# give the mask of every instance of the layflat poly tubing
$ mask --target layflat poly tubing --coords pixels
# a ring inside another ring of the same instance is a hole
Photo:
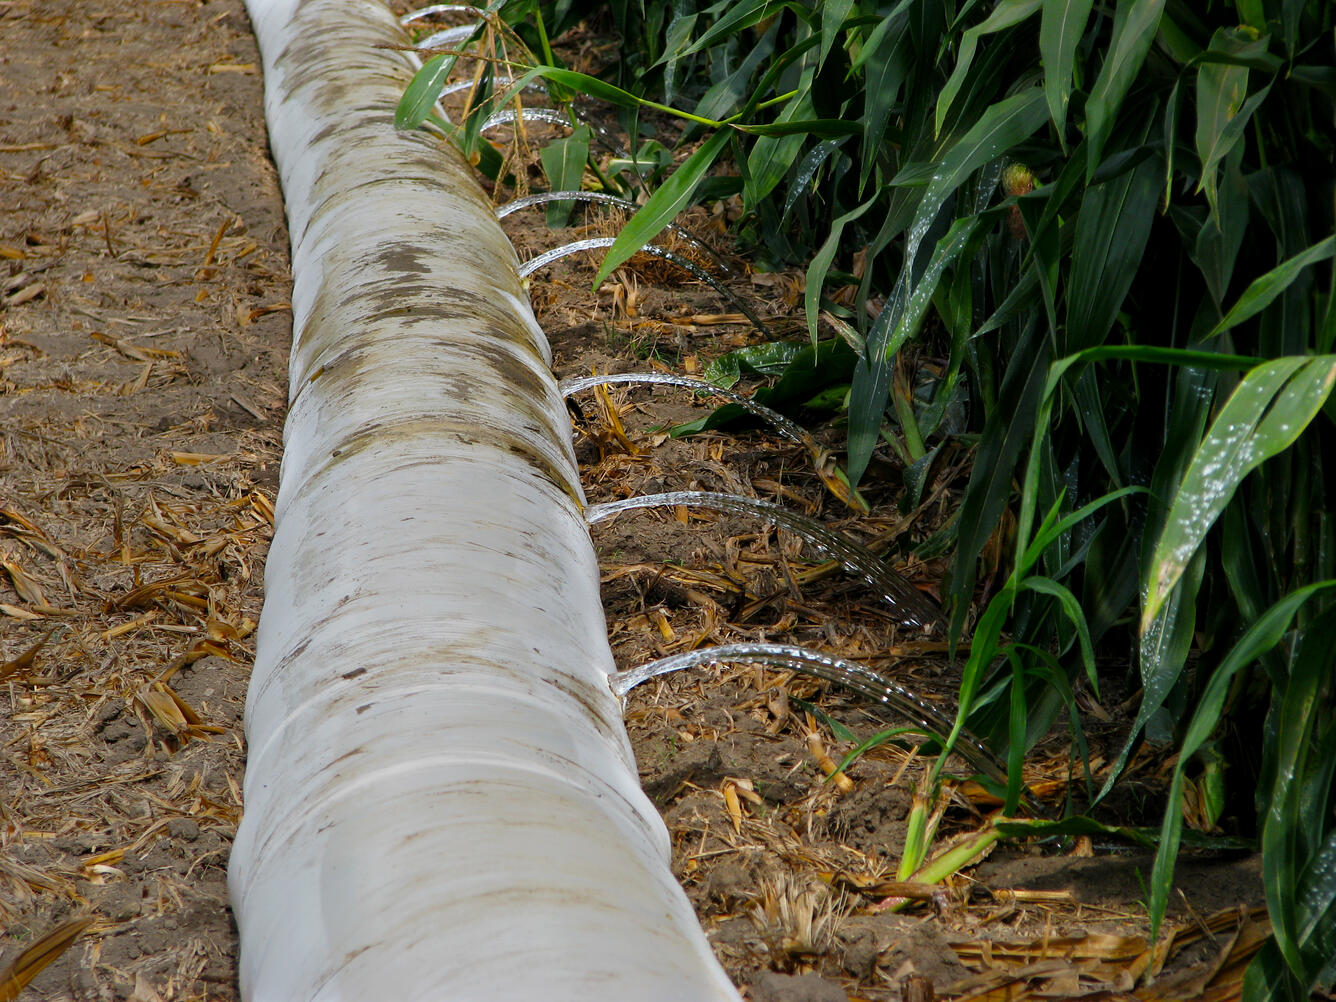
[[[407,41],[379,0],[248,0],[263,59],[271,145],[283,184],[292,239],[294,344],[284,458],[246,721],[249,749],[244,815],[231,856],[229,884],[241,938],[241,993],[252,1002],[394,999],[619,1002],[737,999],[669,869],[667,832],[642,790],[608,678],[612,665],[565,408],[549,369],[550,353],[517,274],[515,257],[466,163],[435,139],[393,129],[393,109],[414,71],[412,56],[381,47]]]

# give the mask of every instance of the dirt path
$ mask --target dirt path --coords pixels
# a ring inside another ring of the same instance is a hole
[[[234,1000],[236,939],[225,904],[225,864],[241,806],[241,716],[277,476],[289,335],[287,249],[280,197],[267,156],[256,53],[240,0],[0,0],[0,791],[0,968],[55,931],[80,936],[23,996],[56,1000]],[[674,865],[728,969],[756,1002],[942,997],[1229,998],[1263,926],[1255,859],[1185,863],[1171,947],[1151,952],[1137,901],[1148,860],[1078,843],[1077,854],[1009,848],[950,882],[946,893],[898,913],[885,900],[920,767],[911,746],[887,743],[852,767],[846,792],[827,782],[812,736],[837,760],[860,739],[901,722],[825,684],[783,672],[711,669],[641,687],[627,713],[643,779],[674,835]],[[904,633],[863,585],[821,566],[793,537],[750,520],[683,510],[628,515],[596,528],[613,647],[623,667],[710,643],[765,639],[805,644],[869,662],[949,711],[953,684],[939,641]],[[756,430],[674,441],[665,429],[706,412],[707,403],[675,390],[623,389],[583,395],[575,409],[590,500],[673,489],[725,490],[782,502],[863,539],[892,539],[891,559],[928,590],[942,569],[907,556],[948,514],[965,465],[929,488],[930,508],[899,512],[892,476],[869,485],[873,516],[856,520],[824,490],[803,450]],[[758,339],[716,296],[657,261],[636,261],[595,296],[590,262],[572,258],[534,277],[533,297],[564,377],[613,368],[698,372],[712,356]],[[794,276],[752,276],[735,284],[779,328],[796,326],[799,286]],[[562,233],[545,230],[540,209],[506,221],[522,256],[615,225],[593,213]],[[949,795],[938,845],[978,830],[991,807],[986,796],[962,783]],[[1066,776],[1068,748],[1059,740],[1034,762],[1034,781]],[[1153,757],[1133,770],[1152,821],[1162,783]],[[1159,989],[1136,988],[1136,975],[1166,962]],[[697,212],[696,231],[718,241],[722,221]]]
[[[29,991],[40,998],[234,999],[235,938],[225,904],[225,864],[237,817],[243,757],[239,727],[277,468],[289,337],[287,243],[278,188],[266,152],[256,51],[240,1],[87,3],[10,0],[0,4],[0,620],[0,922],[6,959],[73,916],[93,915],[93,926]]]

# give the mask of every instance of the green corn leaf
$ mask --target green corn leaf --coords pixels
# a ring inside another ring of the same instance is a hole
[[[1018,144],[1025,141],[1044,124],[1047,118],[1042,90],[1030,87],[989,107],[966,133],[947,150],[924,192],[910,228],[905,260],[912,264],[920,242],[946,200],[975,170],[996,159]]]
[[[1245,66],[1211,60],[1203,62],[1198,67],[1196,80],[1197,118],[1195,140],[1198,153],[1203,164],[1207,163],[1212,150],[1225,126],[1237,113],[1247,99],[1248,91],[1249,69]],[[1246,28],[1220,28],[1213,36],[1210,49],[1217,54],[1234,52],[1252,39]]]
[[[888,341],[880,349],[883,361],[889,364],[898,348],[919,329],[945,270],[955,262],[970,245],[982,225],[994,221],[987,215],[981,214],[956,220],[945,235],[938,241],[932,257],[905,304]],[[872,347],[875,343],[870,336],[868,343]]]
[[[702,374],[706,381],[724,388],[733,387],[744,372],[755,375],[780,376],[801,352],[806,351],[810,357],[811,350],[797,343],[782,341],[776,341],[742,347],[719,357],[707,365]]]
[[[981,857],[1002,837],[995,828],[988,826],[976,833],[973,838],[963,842],[935,857],[906,877],[922,883],[936,884],[951,876]]]
[[[1201,270],[1214,304],[1219,308],[1228,289],[1238,254],[1243,242],[1250,216],[1250,206],[1247,186],[1238,162],[1242,150],[1237,148],[1224,169],[1223,180],[1216,192],[1216,210],[1197,231],[1197,236],[1189,251],[1193,260]]]
[[[1229,354],[1189,349],[1181,349],[1150,345],[1099,345],[1059,360],[1054,366],[1049,388],[1050,392],[1060,378],[1073,366],[1087,362],[1111,360],[1152,363],[1222,371],[1244,371],[1255,367],[1265,360],[1256,356]]]
[[[793,182],[789,186],[780,216],[781,220],[786,220],[799,199],[804,196],[820,168],[829,157],[839,149],[842,140],[828,139],[817,144],[798,165]]]
[[[800,139],[805,139],[810,136],[830,140],[858,135],[864,130],[861,122],[841,119],[799,119],[787,120],[781,119],[773,123],[751,124],[741,124],[731,123],[731,127],[738,132],[764,137],[791,137],[796,136]]]
[[[595,289],[618,267],[628,260],[667,226],[688,203],[696,187],[723,150],[730,136],[730,131],[721,129],[715,133],[678,167],[623,228],[606,254],[593,283]]]
[[[1194,711],[1180,747],[1160,833],[1160,840],[1151,877],[1149,906],[1152,939],[1157,937],[1172,889],[1172,873],[1182,835],[1182,814],[1180,806],[1186,765],[1201,746],[1211,738],[1223,713],[1234,676],[1280,644],[1295,614],[1314,595],[1336,588],[1336,581],[1322,581],[1295,591],[1278,601],[1245,633],[1210,677]]]
[[[964,729],[965,722],[974,708],[975,700],[989,667],[1002,651],[1001,636],[1014,594],[1013,589],[1004,587],[991,600],[976,624],[971,640],[970,653],[962,672],[958,701],[958,709],[955,723],[945,742],[936,768],[940,770],[955,742]]]
[[[1084,815],[1077,815],[1059,820],[1012,818],[998,818],[993,824],[1005,837],[1020,838],[1050,838],[1056,836],[1087,835],[1121,839],[1150,849],[1159,844],[1161,832],[1157,829],[1142,827],[1107,825]],[[1232,837],[1211,836],[1193,830],[1181,835],[1181,842],[1190,846],[1219,851],[1255,850],[1255,844],[1250,840]]]
[[[1269,92],[1270,84],[1249,99],[1248,94],[1250,71],[1246,66],[1210,59],[1198,66],[1196,84],[1197,114],[1195,145],[1202,165],[1197,191],[1205,191],[1214,216],[1216,211],[1217,166],[1239,141],[1250,117]],[[1245,28],[1221,28],[1213,36],[1208,54],[1217,58],[1241,57],[1257,51],[1265,52],[1266,40],[1256,40],[1253,32]]]
[[[783,10],[788,4],[788,0],[746,0],[744,2],[729,6],[728,12],[698,38],[688,47],[682,50],[680,55],[684,56],[707,49],[718,41],[730,38],[750,27]]]
[[[1090,439],[1091,445],[1114,486],[1120,486],[1125,477],[1125,472],[1113,442],[1105,406],[1095,372],[1087,369],[1076,381],[1073,391],[1077,411]]]
[[[540,77],[568,88],[608,102],[618,107],[633,108],[649,108],[690,121],[712,127],[718,127],[724,124],[683,110],[642,98],[597,77],[564,68],[545,65],[538,65],[530,68],[508,85],[507,93],[517,93],[535,79]]]
[[[1206,535],[1244,477],[1257,466],[1291,445],[1322,407],[1336,379],[1336,356],[1283,357],[1253,368],[1231,396],[1198,447],[1174,499],[1152,557],[1142,618],[1143,633],[1148,629]]]
[[[875,28],[855,61],[854,70],[865,73],[862,121],[865,129],[860,170],[859,193],[863,191],[881,154],[882,142],[899,102],[901,89],[913,64],[915,50],[911,34],[905,27],[906,17],[900,14],[898,8]]]
[[[1330,259],[1336,254],[1336,235],[1324,239],[1286,260],[1252,282],[1225,316],[1207,337],[1214,337],[1252,317],[1266,308],[1291,285],[1303,270],[1316,263]]]
[[[540,157],[552,191],[572,191],[580,189],[584,170],[588,159],[592,130],[587,124],[575,127],[569,136],[551,142],[540,151]],[[574,205],[573,201],[547,203],[546,220],[548,227],[564,226]]]
[[[456,60],[455,56],[442,54],[431,58],[425,62],[415,75],[399,101],[395,111],[394,122],[397,129],[416,129],[430,116]]]
[[[787,103],[776,121],[779,131],[761,135],[752,147],[744,177],[744,206],[749,212],[774,189],[800,155],[806,140],[806,129],[793,127],[812,113],[813,107],[810,92],[811,70],[803,74],[804,86],[800,87],[801,94]]]
[[[1062,536],[1106,505],[1129,495],[1146,492],[1144,487],[1128,486],[1110,492],[1057,519],[1058,507],[1056,503],[1036,533],[1035,537],[1024,550],[1019,562],[1022,573],[1026,573],[1037,564],[1042,553]]]
[[[1047,577],[1035,575],[1024,578],[1019,588],[1044,594],[1056,599],[1069,620],[1077,630],[1083,665],[1096,695],[1099,689],[1092,642],[1084,614],[1076,596],[1065,586]]]
[[[997,32],[1024,21],[1039,10],[1043,0],[999,0],[989,17],[979,24],[967,30],[963,34],[954,70],[939,94],[936,106],[934,134],[940,135],[953,101],[968,77],[980,37]]]
[[[790,700],[806,713],[810,713],[823,725],[829,727],[837,740],[846,743],[854,743],[858,740],[855,734],[844,724],[828,715],[821,707],[795,696],[790,696]]]
[[[991,106],[946,153],[923,194],[909,229],[901,277],[869,334],[866,362],[855,371],[850,403],[849,476],[855,486],[866,468],[876,443],[887,396],[889,364],[905,338],[917,326],[946,265],[968,244],[968,226],[982,217],[959,220],[938,247],[937,259],[915,288],[910,288],[911,273],[920,244],[947,199],[973,172],[1031,136],[1047,119],[1042,90],[1030,88]]]
[[[844,22],[854,7],[854,0],[826,0],[820,5],[821,17],[821,40],[818,61],[818,67],[824,64],[831,49],[837,40]]]
[[[1253,539],[1248,529],[1247,516],[1242,505],[1227,506],[1222,516],[1220,540],[1220,562],[1232,595],[1244,621],[1251,622],[1258,618],[1262,611],[1262,602],[1267,598],[1267,590],[1257,564],[1253,546]]]
[[[1077,351],[1103,342],[1137,274],[1153,223],[1161,191],[1162,167],[1155,157],[1144,160],[1136,169],[1087,190],[1076,223],[1076,232],[1066,289],[1068,348]]]
[[[1156,844],[1153,833],[1143,828],[1107,825],[1084,815],[1078,815],[1058,820],[1013,818],[999,819],[994,822],[996,828],[1007,837],[1018,838],[1042,838],[1080,836],[1123,839],[1149,848]]]
[[[687,13],[681,12],[675,14],[664,34],[662,52],[654,65],[667,65],[669,68],[665,74],[666,78],[672,77],[674,73],[673,67],[681,58],[685,49],[691,42],[692,34],[699,16],[696,12]]]
[[[1300,845],[1302,824],[1300,799],[1311,772],[1322,773],[1309,768],[1312,746],[1311,733],[1323,710],[1317,701],[1332,668],[1331,651],[1336,639],[1336,617],[1329,613],[1305,628],[1281,695],[1276,740],[1271,750],[1275,757],[1274,780],[1264,818],[1261,843],[1264,881],[1275,940],[1292,971],[1303,972],[1307,966],[1301,954],[1298,891],[1300,872],[1306,864]]]
[[[1298,941],[1305,955],[1320,959],[1311,967],[1321,967],[1321,958],[1327,958],[1328,972],[1319,971],[1316,980],[1326,980],[1330,984],[1332,959],[1336,957],[1336,829],[1329,831],[1319,850],[1314,854],[1300,880],[1300,895],[1297,903],[1300,921],[1297,932]]]
[[[1221,160],[1231,152],[1243,137],[1244,130],[1256,109],[1265,101],[1272,87],[1269,83],[1266,87],[1249,97],[1223,127],[1218,136],[1211,137],[1209,150],[1203,160],[1201,180],[1198,190],[1205,190],[1213,213],[1217,212],[1216,205],[1218,178],[1218,166]]]
[[[1198,552],[1189,561],[1177,587],[1139,638],[1138,661],[1143,690],[1137,716],[1100,792],[1100,798],[1108,793],[1122,772],[1143,731],[1160,710],[1178,682],[1194,640],[1196,624],[1196,604],[1206,567],[1205,553]]]
[[[1281,7],[1281,19],[1286,51],[1292,56],[1296,54],[1298,47],[1298,41],[1306,6],[1306,0],[1282,0]]]
[[[777,20],[750,50],[734,71],[710,87],[701,98],[694,113],[701,118],[721,120],[731,114],[746,95],[747,87],[759,67],[772,55],[778,30]]]
[[[1128,90],[1138,74],[1157,33],[1166,0],[1118,0],[1114,18],[1113,34],[1108,53],[1086,105],[1087,126],[1086,130],[1090,149],[1086,177],[1092,177],[1100,164],[1102,153]]]
[[[960,637],[973,591],[978,558],[1011,497],[1016,464],[1034,429],[1049,361],[1045,339],[1034,324],[1020,339],[1002,383],[996,405],[990,409],[958,518],[957,547],[951,570],[951,591],[952,607],[950,637],[954,640]]]
[[[1182,78],[1176,80],[1166,99],[1166,106],[1161,133],[1164,152],[1165,169],[1163,186],[1164,192],[1161,211],[1167,212],[1172,203],[1173,188],[1175,181],[1175,162],[1177,142],[1178,121],[1182,103]],[[1167,15],[1163,22],[1168,22]]]
[[[400,129],[416,128],[433,115],[433,109],[449,76],[457,63],[457,55],[443,54],[428,59],[417,72],[397,105],[394,119],[396,127]],[[492,0],[481,13],[483,20],[498,12],[504,0]],[[494,178],[499,171],[498,167],[488,175]]]
[[[860,205],[836,218],[832,224],[830,233],[810,262],[807,270],[804,297],[805,312],[810,340],[814,345],[818,337],[817,323],[821,293],[826,276],[840,247],[840,243],[845,225],[856,220],[877,203],[879,193]]]
[[[1178,681],[1194,638],[1196,600],[1206,568],[1206,553],[1200,548],[1154,622],[1153,627],[1139,638],[1138,665],[1144,690],[1138,715],[1098,796],[1106,796],[1118,779],[1145,726],[1158,711]],[[1162,449],[1151,479],[1151,494],[1135,568],[1134,593],[1142,588],[1142,571],[1167,514],[1169,504],[1192,461],[1195,449],[1205,435],[1216,381],[1206,365],[1182,368],[1176,375]]]
[[[1258,365],[1262,360],[1254,357],[1222,354],[1184,349],[1130,345],[1102,345],[1087,349],[1054,362],[1047,375],[1043,388],[1022,490],[1021,507],[1017,531],[1018,565],[1031,567],[1038,554],[1031,554],[1031,547],[1037,545],[1039,553],[1050,544],[1041,534],[1032,545],[1029,539],[1030,528],[1033,523],[1038,495],[1040,447],[1043,436],[1048,434],[1050,420],[1057,392],[1066,374],[1074,368],[1089,362],[1115,360],[1177,365],[1199,369],[1244,370]]]
[[[737,349],[707,366],[704,375],[707,380],[726,387],[734,384],[743,372],[780,377],[773,385],[760,387],[751,396],[755,402],[783,411],[800,404],[810,405],[810,400],[824,388],[847,383],[857,358],[854,351],[841,340],[833,339],[811,344],[776,342]],[[705,417],[671,428],[670,433],[674,438],[726,426],[731,422],[749,417],[740,405],[730,403],[720,406]]]
[[[1045,74],[1044,87],[1050,115],[1060,138],[1064,133],[1068,102],[1072,88],[1073,68],[1077,46],[1084,32],[1094,0],[1043,0],[1043,6],[1040,31],[1040,48]]]
[[[944,272],[970,244],[977,230],[988,217],[977,215],[957,220],[939,242],[923,275],[911,291],[906,292],[907,274],[881,311],[868,334],[865,358],[855,371],[849,406],[850,433],[849,438],[850,474],[855,484],[865,469],[879,430],[888,395],[890,374],[895,355],[907,339],[918,331]]]

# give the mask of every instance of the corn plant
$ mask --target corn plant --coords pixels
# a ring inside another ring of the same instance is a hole
[[[1011,748],[1013,804],[1023,752],[1072,706],[1070,691],[1120,672],[1142,691],[1137,718],[1093,802],[1112,788],[1130,755],[1142,742],[1175,743],[1179,754],[1149,904],[1157,928],[1166,909],[1169,871],[1183,833],[1178,795],[1188,782],[1219,790],[1221,757],[1231,769],[1208,817],[1229,814],[1262,845],[1275,937],[1248,974],[1248,998],[1301,998],[1336,975],[1336,823],[1333,819],[1336,722],[1332,656],[1336,531],[1324,460],[1333,448],[1336,311],[1333,179],[1336,175],[1336,9],[1326,0],[769,0],[525,1],[498,8],[533,36],[552,37],[583,17],[620,35],[622,56],[603,79],[572,74],[550,56],[523,73],[612,101],[634,128],[644,114],[671,114],[680,125],[678,163],[622,232],[599,268],[600,282],[692,202],[740,193],[745,211],[738,235],[771,263],[806,267],[806,323],[814,344],[839,336],[858,348],[852,371],[829,369],[847,428],[848,472],[856,485],[884,442],[919,490],[942,446],[974,451],[958,514],[923,550],[953,554],[947,583],[955,640],[974,628],[960,719]],[[1015,555],[1000,592],[980,591],[979,556],[1003,544]],[[926,352],[947,360],[918,393],[908,393],[905,367]]]

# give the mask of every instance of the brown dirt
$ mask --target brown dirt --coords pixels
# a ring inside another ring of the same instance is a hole
[[[239,813],[243,753],[239,728],[277,473],[289,337],[287,241],[276,179],[266,155],[256,51],[241,3],[19,2],[0,3],[0,376],[0,558],[0,664],[4,722],[0,735],[0,947],[9,959],[66,920],[88,914],[95,923],[29,990],[31,998],[235,998],[235,936],[226,906],[225,863]],[[45,638],[45,644],[27,664],[21,656]]]
[[[283,210],[265,146],[256,51],[240,0],[84,3],[0,0],[0,622],[0,928],[0,968],[69,920],[92,919],[76,942],[38,976],[24,997],[48,999],[235,999],[235,936],[225,904],[225,861],[240,810],[241,714],[277,472],[290,324]],[[847,793],[825,780],[811,736],[837,760],[852,747],[804,711],[802,700],[863,738],[901,722],[832,686],[790,673],[720,667],[652,681],[631,694],[627,717],[645,785],[673,832],[674,863],[725,965],[755,1000],[947,998],[1229,998],[1262,924],[1256,860],[1185,860],[1170,949],[1149,952],[1140,900],[1149,859],[1105,846],[1005,847],[948,881],[945,892],[896,912],[888,896],[921,766],[911,745],[884,744],[851,767]],[[623,667],[715,642],[766,639],[805,644],[867,662],[950,710],[952,674],[937,642],[903,632],[860,584],[821,567],[792,536],[734,517],[682,511],[630,513],[597,527],[611,640]],[[947,515],[961,481],[944,477],[921,512],[900,515],[891,478],[870,485],[873,516],[856,518],[825,491],[802,450],[759,431],[673,440],[663,430],[706,409],[682,390],[617,389],[584,395],[574,408],[591,501],[669,489],[727,490],[784,502],[862,539],[893,535],[892,560],[929,591],[941,566],[907,562],[909,550]],[[635,261],[595,296],[591,260],[568,259],[534,277],[533,295],[563,376],[616,368],[698,372],[711,356],[758,339],[748,326],[710,318],[732,308],[659,261]],[[795,276],[754,276],[736,283],[779,330],[795,329],[800,284]],[[522,256],[612,223],[580,212],[568,232],[546,231],[540,211],[512,215],[508,225]],[[977,787],[950,785],[938,845],[980,829],[991,806]],[[1061,793],[1069,749],[1055,740],[1037,755],[1028,778]],[[1143,760],[1137,776],[1155,814],[1162,761]],[[689,222],[725,250],[722,218],[697,210]],[[1135,988],[1138,974],[1163,963],[1152,988]]]

